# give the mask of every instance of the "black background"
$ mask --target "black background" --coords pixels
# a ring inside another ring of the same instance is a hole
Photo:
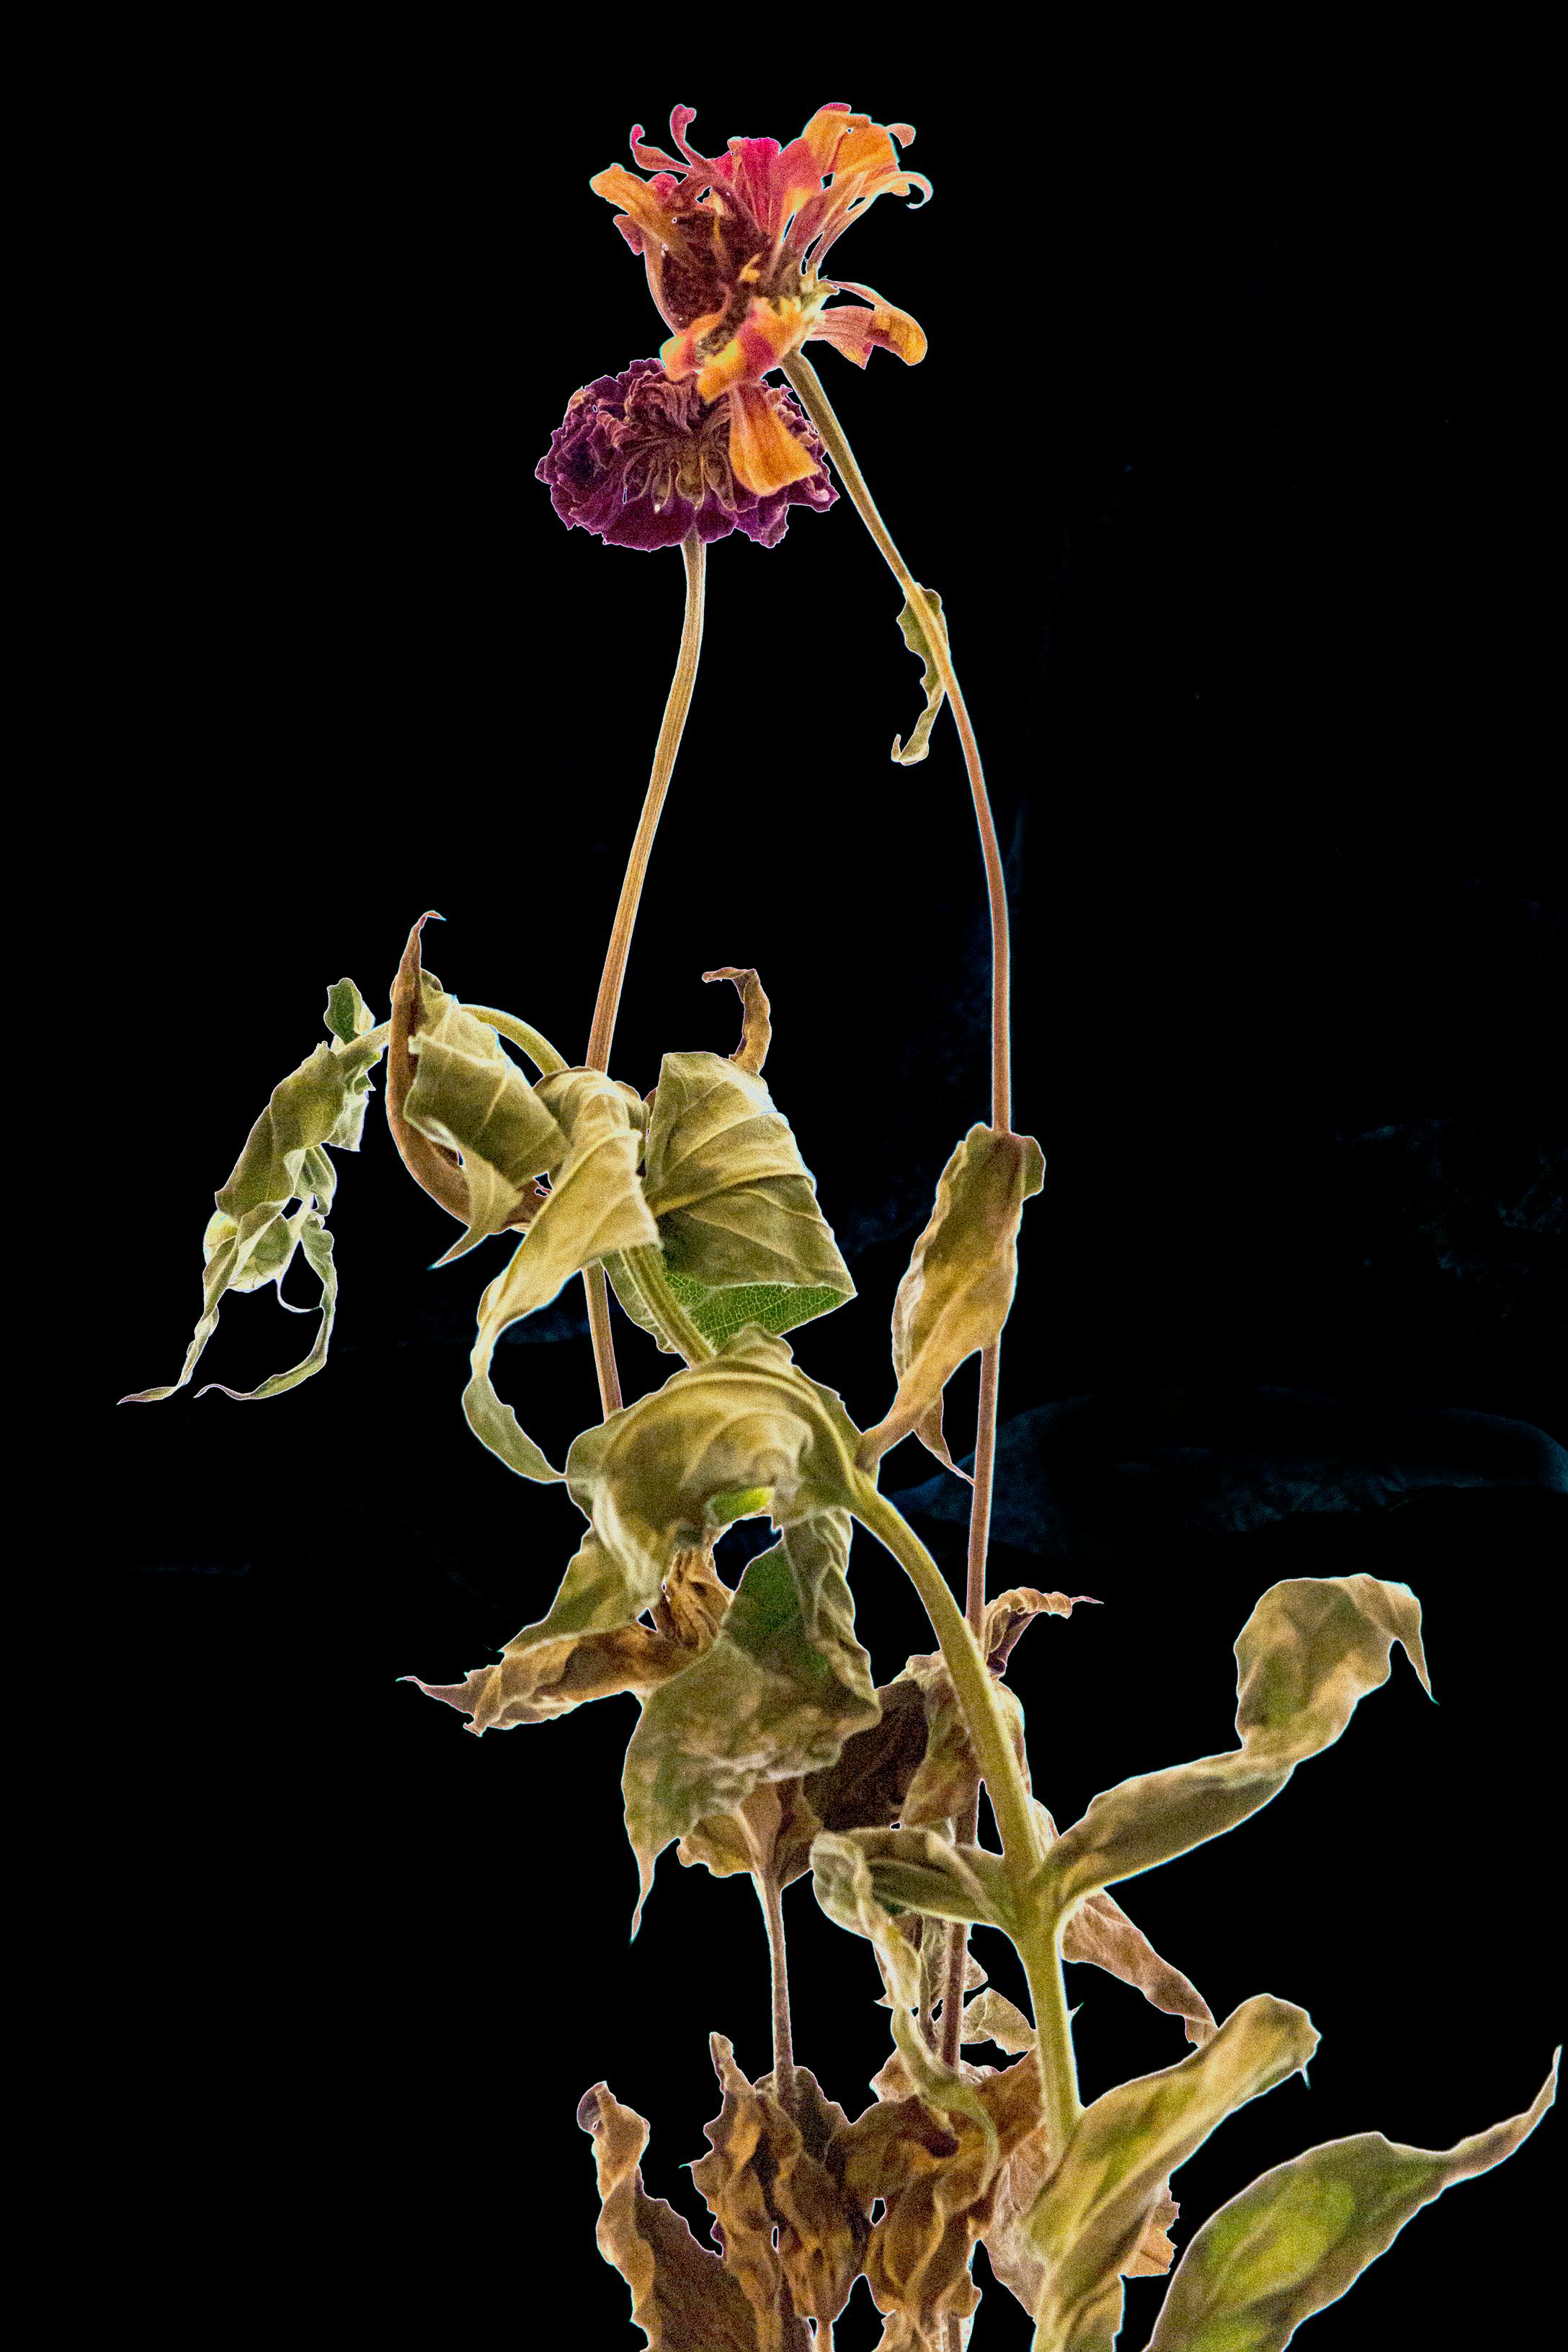
[[[478,1289],[493,1266],[432,1272],[440,1213],[415,1192],[374,1117],[334,1214],[343,1303],[324,1376],[254,1414],[186,1392],[156,1410],[110,1410],[113,1397],[173,1376],[198,1298],[199,1239],[214,1191],[272,1084],[311,1047],[326,983],[352,972],[380,1013],[408,922],[446,917],[428,960],[464,997],[509,1005],[577,1055],[680,625],[680,566],[563,532],[531,478],[580,381],[656,349],[662,331],[605,206],[586,189],[679,97],[700,106],[695,134],[793,133],[825,94],[920,125],[910,163],[932,176],[929,211],[884,200],[835,259],[910,310],[931,356],[820,369],[895,534],[942,595],[986,761],[1015,889],[1018,1124],[1040,1137],[1045,1197],[1028,1210],[1003,1416],[1093,1395],[1133,1427],[1262,1384],[1349,1402],[1472,1409],[1568,1434],[1552,1363],[1561,1335],[1561,1083],[1552,1068],[1568,909],[1548,861],[1532,677],[1545,648],[1534,592],[1528,332],[1540,300],[1528,137],[1511,137],[1486,74],[1337,76],[1297,59],[1026,61],[970,37],[972,75],[791,52],[762,76],[717,70],[712,29],[622,78],[606,27],[536,64],[457,42],[345,57],[253,49],[78,58],[61,86],[57,194],[64,294],[50,511],[60,660],[46,853],[68,890],[101,1029],[89,1092],[69,1464],[54,1455],[37,1553],[65,1636],[79,1769],[66,1811],[75,2049],[90,2088],[68,2200],[111,2248],[111,2294],[191,2341],[229,2314],[395,2338],[458,2327],[538,2341],[540,2298],[570,2298],[572,2341],[628,2342],[625,2288],[596,2257],[590,2148],[573,2111],[590,2083],[650,2116],[647,2182],[706,2227],[681,2167],[716,2106],[704,2037],[719,2029],[753,2074],[769,2063],[762,1918],[745,1884],[662,1864],[637,1944],[626,1945],[636,1873],[618,1821],[629,1698],[478,1743],[396,1677],[454,1678],[542,1610],[576,1539],[561,1492],[521,1486],[468,1437],[457,1402]],[[1232,1706],[1230,1644],[1257,1596],[1279,1576],[1407,1579],[1426,1609],[1435,1709],[1401,1660],[1337,1746],[1232,1836],[1126,1891],[1219,2015],[1260,1989],[1311,2011],[1323,2043],[1300,2080],[1229,2122],[1179,2179],[1179,2236],[1258,2170],[1310,2142],[1375,2126],[1442,2147],[1529,2104],[1558,2032],[1549,1831],[1560,1673],[1562,1495],[1437,1484],[1399,1508],[1301,1509],[1247,1529],[1198,1528],[1158,1503],[1072,1556],[998,1547],[993,1581],[1060,1584],[1102,1603],[1027,1638],[1016,1666],[1041,1792],[1060,1821],[1122,1775],[1225,1745]],[[735,539],[713,553],[697,700],[658,840],[614,1066],[646,1089],[668,1047],[730,1048],[735,1009],[699,975],[755,962],[773,997],[775,1099],[791,1116],[861,1296],[801,1337],[805,1365],[864,1420],[885,1409],[886,1318],[952,1141],[986,1110],[984,935],[972,818],[950,729],[923,767],[886,751],[919,709],[900,602],[847,499],[767,553]],[[1550,2132],[1444,2205],[1319,2326],[1325,2343],[1402,2341],[1427,2311],[1457,2346],[1544,2341]],[[798,2049],[852,2111],[888,2047],[870,1955],[789,1896]],[[502,1357],[502,1382],[542,1442],[559,1452],[595,1413],[578,1291]],[[1084,2090],[1183,2053],[1179,2029],[1108,1979],[1075,1969]],[[202,1374],[247,1385],[308,1344],[310,1324],[231,1301]],[[930,1638],[889,1562],[857,1544],[858,1609],[879,1679]],[[1024,2344],[1023,2315],[989,2295],[977,2343]],[[1131,2289],[1125,2344],[1144,2340],[1159,2290]],[[626,1386],[662,1376],[622,1320]],[[894,1493],[925,1476],[912,1447],[888,1465]],[[839,2352],[877,2329],[862,2287]],[[956,1576],[961,1537],[921,1523]]]

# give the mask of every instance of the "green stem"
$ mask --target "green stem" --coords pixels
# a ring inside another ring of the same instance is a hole
[[[1059,2154],[1080,2112],[1056,1921],[1030,1910],[1029,1888],[1044,1856],[1033,1803],[997,1700],[995,1685],[972,1632],[935,1561],[893,1505],[863,1476],[858,1478],[850,1508],[909,1573],[931,1620],[988,1790],[1017,1907],[1013,1935],[1028,1979],[1040,2059],[1044,2111],[1050,2147]]]
[[[665,1340],[690,1364],[711,1360],[717,1352],[685,1312],[668,1284],[661,1248],[656,1244],[637,1244],[619,1254],[621,1262],[642,1297]]]
[[[515,1016],[488,1006],[467,1004],[462,1008],[517,1045],[534,1065],[542,1076],[552,1075],[567,1067],[564,1058],[541,1034]]]

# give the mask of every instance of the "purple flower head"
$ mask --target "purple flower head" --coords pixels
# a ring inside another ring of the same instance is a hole
[[[568,526],[589,529],[611,544],[647,550],[678,545],[693,528],[705,543],[738,530],[765,547],[774,546],[784,536],[790,505],[800,503],[823,511],[837,499],[821,460],[821,446],[802,408],[782,386],[763,388],[780,420],[816,462],[813,473],[762,498],[739,483],[731,462],[729,395],[704,402],[690,378],[672,383],[658,361],[644,358],[618,375],[604,375],[575,394],[535,473],[549,486],[556,512]]]

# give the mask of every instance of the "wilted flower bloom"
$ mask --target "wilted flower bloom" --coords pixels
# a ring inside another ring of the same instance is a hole
[[[716,160],[700,156],[685,139],[696,110],[678,106],[670,120],[677,158],[644,143],[641,124],[633,128],[632,151],[637,163],[656,172],[650,181],[616,165],[592,179],[593,190],[623,208],[616,220],[633,250],[644,256],[654,300],[675,332],[660,354],[671,379],[693,378],[703,401],[728,394],[731,462],[736,479],[763,498],[802,478],[810,460],[767,397],[762,378],[811,338],[829,341],[864,367],[873,346],[890,349],[910,364],[923,357],[926,339],[916,322],[866,286],[820,277],[821,262],[844,229],[881,193],[931,192],[928,181],[903,169],[895,146],[914,137],[909,125],[881,126],[839,104],[824,107],[787,147],[772,139],[734,139]],[[830,295],[857,294],[868,305],[826,309]]]
[[[799,502],[823,511],[837,499],[821,462],[820,443],[796,401],[780,386],[759,389],[771,422],[801,457],[802,470],[768,495],[759,495],[736,478],[728,399],[705,401],[690,380],[672,381],[655,360],[642,359],[618,375],[605,375],[575,393],[535,473],[550,486],[553,506],[563,521],[595,531],[608,543],[647,550],[677,545],[693,530],[707,543],[738,530],[764,546],[773,546],[784,537],[789,506]]]

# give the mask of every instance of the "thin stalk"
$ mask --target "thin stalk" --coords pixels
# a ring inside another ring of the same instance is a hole
[[[491,1007],[468,1003],[463,1009],[478,1019],[497,1030],[500,1034],[517,1045],[534,1065],[542,1076],[550,1076],[566,1067],[564,1057],[536,1030],[515,1016]]]
[[[872,537],[921,623],[933,662],[949,701],[961,739],[984,864],[992,940],[992,1125],[1004,1132],[1010,1129],[1011,1107],[1009,990],[1010,963],[1008,915],[1004,869],[976,740],[943,634],[922,589],[905,562],[878,509],[831,404],[810,362],[799,352],[783,363],[783,371],[802,403]]]
[[[1011,1127],[1010,938],[1005,873],[976,740],[941,625],[886,526],[816,371],[801,352],[784,364],[784,372],[803,404],[879,551],[917,614],[959,732],[982,849],[990,920],[992,960],[991,1055],[992,1125],[1004,1132]],[[969,1528],[966,1616],[976,1635],[983,1626],[998,1398],[999,1341],[983,1354],[973,1486]],[[942,2015],[942,2053],[949,2063],[956,2063],[968,1929],[956,1923],[950,1932]],[[972,1838],[977,1830],[978,1808],[967,1826]]]
[[[1025,1778],[1004,1722],[993,1679],[973,1633],[936,1563],[894,1506],[862,1476],[851,1505],[854,1514],[879,1539],[910,1575],[931,1621],[990,1796],[1018,1910],[1013,1936],[1026,1969],[1037,2037],[1044,2111],[1049,2145],[1059,2153],[1080,2113],[1058,1931],[1055,1920],[1029,1909],[1028,1889],[1043,1857],[1037,1825]]]
[[[621,1260],[668,1346],[683,1356],[689,1365],[711,1360],[717,1351],[691,1320],[674,1295],[665,1270],[662,1252],[657,1244],[638,1244],[621,1253]]]
[[[770,1952],[772,1991],[773,2075],[774,2094],[786,2113],[794,2113],[795,2087],[787,1963],[780,1886],[775,1874],[771,1868],[753,1874],[753,1881],[766,1922]]]
[[[680,543],[687,583],[681,641],[639,821],[631,848],[601,977],[585,1061],[587,1068],[606,1072],[638,905],[657,828],[690,704],[701,640],[704,611],[705,549],[694,531]],[[604,1267],[596,1263],[584,1270],[584,1282],[602,1411],[606,1415],[621,1408],[622,1399]]]

